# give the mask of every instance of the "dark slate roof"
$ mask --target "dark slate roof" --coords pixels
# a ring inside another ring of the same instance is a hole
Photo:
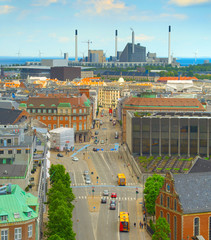
[[[0,108],[0,125],[4,125],[13,124],[14,122],[22,112],[22,110],[15,110]]]
[[[189,173],[206,172],[211,172],[211,162],[210,160],[206,160],[201,158],[198,158],[198,159],[194,165],[190,170]]]
[[[173,176],[175,183],[174,182],[176,192],[178,193],[181,205],[184,213],[187,214],[194,213],[211,212],[211,183],[210,185],[211,179],[211,173],[209,172],[202,172],[204,173],[200,173],[178,174],[174,174]]]

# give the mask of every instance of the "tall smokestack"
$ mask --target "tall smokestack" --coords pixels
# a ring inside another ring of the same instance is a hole
[[[118,38],[117,40],[118,36],[118,30],[115,30],[115,56],[117,60],[117,42]]]
[[[169,26],[169,33],[168,46],[168,64],[171,64],[171,26]]]
[[[76,29],[75,31],[75,60],[77,63],[78,59],[78,47],[77,44],[78,46],[77,37],[78,33]]]
[[[134,31],[131,27],[132,33],[132,53],[134,53],[134,41],[135,43],[134,36]]]

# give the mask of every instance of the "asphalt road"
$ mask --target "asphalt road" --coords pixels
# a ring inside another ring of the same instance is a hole
[[[119,139],[115,139],[115,133],[117,130],[120,134],[120,126],[113,126],[109,116],[102,118],[104,124],[100,126],[100,129],[93,129],[93,137],[96,130],[100,132],[97,136],[100,141],[104,140],[104,144],[98,143],[97,145],[93,143],[93,140],[87,148],[77,152],[75,156],[79,157],[79,161],[75,162],[71,160],[71,155],[66,155],[62,158],[56,160],[56,152],[55,156],[51,155],[54,159],[55,163],[62,163],[70,175],[72,183],[73,191],[76,197],[74,201],[75,207],[73,211],[73,226],[77,240],[127,240],[131,239],[135,240],[144,239],[139,237],[138,230],[137,205],[141,207],[142,191],[142,187],[134,176],[132,176],[127,166],[125,157],[127,155],[120,153],[118,145],[121,151],[121,133]],[[128,211],[129,213],[131,229],[130,232],[119,232],[119,211]],[[109,210],[110,194],[113,192],[117,193],[117,206],[115,210]],[[117,181],[117,173],[125,173],[127,182],[126,186],[118,186]],[[99,202],[104,189],[110,190],[106,205]],[[92,183],[88,185],[85,182],[83,173],[86,170],[93,173],[91,176]],[[79,144],[76,147],[77,151],[85,145]],[[94,146],[98,149],[103,149],[96,152],[92,151]],[[137,228],[134,228],[133,224],[135,221],[137,225]],[[136,187],[139,191],[139,194],[136,194]]]

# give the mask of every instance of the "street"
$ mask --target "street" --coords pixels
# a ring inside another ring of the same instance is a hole
[[[109,240],[145,239],[144,234],[139,228],[139,221],[142,220],[141,215],[142,203],[143,197],[142,193],[143,187],[131,173],[127,165],[126,156],[123,152],[121,144],[121,138],[115,140],[115,133],[116,131],[120,132],[120,126],[113,126],[109,116],[102,118],[104,124],[100,126],[100,129],[93,129],[92,134],[94,137],[95,131],[99,132],[97,136],[99,140],[99,144],[94,144],[94,138],[89,144],[85,145],[79,144],[75,146],[76,150],[74,154],[69,153],[58,159],[57,153],[53,152],[51,154],[51,162],[55,164],[63,164],[70,175],[72,188],[76,198],[73,203],[75,207],[73,211],[73,226],[77,240]],[[119,212],[122,211],[129,212],[130,226],[130,232],[119,232]],[[117,177],[117,173],[124,173],[126,177],[126,186],[118,186]],[[110,210],[111,193],[117,193],[116,203],[117,202],[115,210]],[[106,205],[101,203],[101,198],[103,194],[103,190],[108,190],[109,194]],[[85,184],[84,171],[88,170],[91,177],[91,184]],[[80,161],[72,161],[71,156],[76,156]],[[97,152],[93,152],[93,148],[98,148]],[[105,140],[103,144],[101,144],[101,140]],[[134,223],[136,223],[136,227],[134,227]]]

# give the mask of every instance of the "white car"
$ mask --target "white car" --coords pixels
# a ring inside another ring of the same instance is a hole
[[[74,161],[78,161],[79,159],[76,157],[72,157],[73,162]]]
[[[89,178],[90,179],[86,179],[85,182],[87,184],[91,184],[91,179]]]
[[[108,190],[104,190],[103,192],[103,196],[109,196],[109,191]]]

